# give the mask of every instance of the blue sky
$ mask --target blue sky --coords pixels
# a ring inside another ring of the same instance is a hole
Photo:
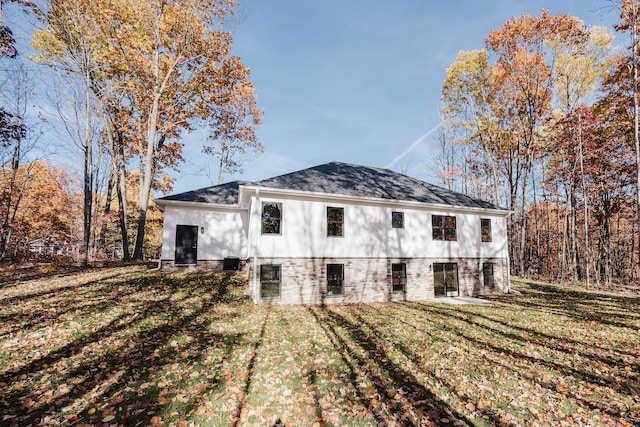
[[[554,13],[568,13],[579,17],[589,25],[610,26],[619,19],[609,0],[452,0],[448,1],[422,0],[381,1],[377,0],[240,0],[240,15],[234,33],[234,50],[250,68],[260,107],[266,111],[257,132],[266,151],[246,164],[244,175],[226,176],[226,182],[235,179],[258,180],[331,161],[339,161],[408,171],[410,175],[436,183],[437,131],[421,138],[439,126],[440,90],[445,77],[446,68],[454,62],[459,51],[483,48],[485,39],[491,29],[499,28],[510,18],[524,14],[539,15],[543,7]],[[186,162],[181,174],[176,174],[175,193],[209,185],[208,180],[192,175],[193,164],[203,166],[208,160],[199,154],[199,140],[205,132],[196,132],[187,139]],[[617,35],[618,43],[626,36]]]
[[[590,26],[610,26],[620,19],[608,0],[240,0],[239,12],[231,27],[234,33],[234,51],[251,70],[259,105],[266,112],[256,132],[266,151],[245,164],[245,174],[228,175],[225,180],[259,180],[332,161],[339,161],[404,171],[413,176],[437,184],[437,128],[439,124],[440,91],[446,72],[461,50],[481,49],[490,30],[501,27],[508,19],[525,14],[538,16],[544,7],[552,13],[567,13],[580,17]],[[207,130],[197,130],[185,136],[184,162],[178,171],[170,171],[175,178],[174,193],[208,186],[217,180],[215,160],[200,153],[207,135]],[[34,27],[23,24],[15,8],[5,7],[5,18],[23,44],[29,39]],[[627,43],[626,35],[616,34],[616,44]],[[59,153],[62,163],[69,163],[69,154]],[[211,168],[210,179],[200,171]],[[77,170],[80,175],[82,166],[78,155]]]

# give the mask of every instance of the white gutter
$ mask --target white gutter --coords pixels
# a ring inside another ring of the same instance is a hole
[[[375,204],[381,204],[391,206],[420,208],[424,209],[449,211],[465,213],[474,213],[492,215],[507,216],[511,213],[508,210],[468,207],[443,204],[396,200],[362,196],[355,196],[338,194],[274,188],[253,186],[249,185],[241,185],[239,188],[239,201],[243,191],[248,191],[255,192],[259,191],[265,194],[277,196],[278,195],[295,196],[300,198],[315,199],[329,199],[341,201],[360,202],[365,202]]]
[[[244,210],[246,209],[238,204],[219,204],[204,202],[181,201],[165,200],[154,201],[154,203],[161,207],[168,206],[197,208],[201,209],[204,207],[219,209],[232,210]]]

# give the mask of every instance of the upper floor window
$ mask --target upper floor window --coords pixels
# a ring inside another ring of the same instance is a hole
[[[404,213],[402,212],[394,212],[396,211],[392,212],[392,227],[395,228],[404,228]]]
[[[270,202],[262,202],[262,234],[281,234],[282,205],[282,203]]]
[[[334,207],[327,207],[327,236],[343,237],[344,219],[344,208]]]
[[[450,216],[432,215],[432,236],[433,240],[457,241],[456,224],[456,217]]]
[[[482,242],[491,242],[492,240],[491,225],[491,219],[481,219],[481,238]]]

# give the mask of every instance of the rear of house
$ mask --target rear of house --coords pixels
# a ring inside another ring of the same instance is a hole
[[[280,304],[318,304],[426,300],[441,296],[469,296],[508,291],[508,262],[506,230],[507,211],[481,201],[387,170],[334,162],[254,183],[235,182],[162,198],[157,201],[165,210],[162,258],[163,265],[178,268],[190,266],[232,270],[237,269],[247,271],[251,295],[256,303],[265,302]]]

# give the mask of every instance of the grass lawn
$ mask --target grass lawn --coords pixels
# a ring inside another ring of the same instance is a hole
[[[136,266],[90,270],[59,277],[53,274],[37,279],[0,283],[0,425],[148,425],[273,426],[279,419],[285,426],[466,425],[640,425],[640,298],[536,283],[513,282],[522,295],[500,297],[492,304],[454,306],[430,302],[283,308],[253,305],[246,297],[244,286],[221,275],[150,272]]]

